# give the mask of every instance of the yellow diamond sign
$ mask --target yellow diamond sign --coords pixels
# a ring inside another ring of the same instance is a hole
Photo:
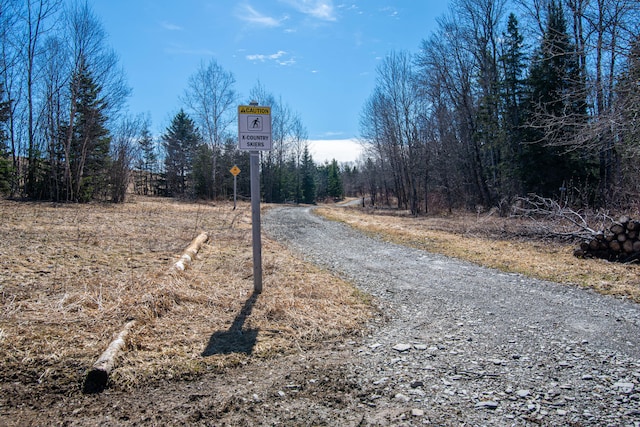
[[[235,164],[230,170],[230,172],[233,176],[237,176],[241,171]]]

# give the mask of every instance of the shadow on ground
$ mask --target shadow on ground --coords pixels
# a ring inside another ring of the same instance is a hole
[[[219,354],[244,353],[248,355],[252,353],[255,346],[259,329],[252,329],[242,330],[245,320],[251,313],[259,294],[254,292],[245,303],[242,309],[235,319],[229,330],[216,332],[211,336],[207,345],[202,354],[204,357]]]

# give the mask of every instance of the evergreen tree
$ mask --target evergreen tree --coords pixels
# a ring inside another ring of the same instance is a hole
[[[167,187],[167,195],[172,196],[187,196],[192,177],[194,156],[197,148],[202,139],[196,126],[193,120],[181,109],[173,119],[162,138],[165,151],[165,168]]]
[[[551,0],[548,7],[547,26],[541,44],[535,53],[529,79],[532,101],[537,103],[542,112],[552,117],[561,117],[568,114],[584,112],[586,105],[578,100],[585,94],[579,86],[580,82],[578,60],[575,48],[570,39],[562,5],[555,0]],[[567,122],[550,122],[547,127],[555,127],[558,132],[563,132],[562,125]],[[563,135],[555,134],[556,138]]]
[[[194,194],[197,198],[214,199],[214,193],[213,170],[214,166],[213,161],[214,157],[212,148],[207,144],[202,143],[197,146],[195,155],[193,161],[193,172]]]
[[[507,30],[503,37],[504,42],[500,60],[502,71],[501,91],[502,127],[505,134],[505,144],[501,158],[500,168],[503,178],[502,195],[515,195],[522,193],[522,187],[518,174],[520,167],[522,133],[521,132],[523,100],[525,85],[526,59],[523,45],[524,37],[520,34],[518,21],[514,13],[508,16]]]
[[[340,175],[340,169],[336,160],[334,158],[331,163],[328,167],[327,195],[335,200],[343,199],[344,192],[342,182]]]
[[[303,153],[301,168],[301,174],[302,178],[301,182],[302,202],[308,204],[315,204],[316,200],[316,194],[315,165],[311,156],[307,145],[305,145]]]
[[[626,69],[617,87],[617,91],[619,107],[622,116],[620,121],[623,125],[621,135],[621,144],[619,144],[620,168],[620,174],[621,178],[620,187],[627,190],[620,194],[625,202],[637,203],[637,194],[640,194],[640,182],[638,178],[640,174],[640,163],[638,159],[640,155],[640,112],[640,92],[638,88],[640,80],[640,35],[638,35],[632,43],[627,59]]]
[[[295,154],[292,154],[290,158],[289,165],[289,173],[290,177],[289,182],[291,196],[296,203],[303,203],[302,180],[302,159],[297,159]]]
[[[565,148],[567,141],[572,138],[575,131],[576,120],[583,120],[586,115],[586,104],[583,99],[585,93],[579,74],[577,55],[568,35],[566,21],[561,3],[551,0],[549,4],[546,28],[539,48],[535,51],[528,80],[527,121],[524,137],[528,144],[523,147],[521,160],[522,168],[522,177],[526,192],[533,192],[548,196],[553,196],[563,192],[572,181],[588,181],[593,175],[593,159],[589,159],[577,152],[569,153]]]
[[[316,167],[316,200],[324,200],[328,197],[328,177],[329,163],[325,161],[325,163],[321,165]]]
[[[298,163],[294,154],[290,155],[288,160],[285,164],[285,172],[283,175],[284,199],[286,203],[292,201],[296,203],[300,202],[302,198],[300,177],[299,172],[300,172]]]
[[[80,72],[78,78],[79,91],[78,96],[77,129],[76,127],[77,138],[75,148],[79,160],[75,168],[76,180],[78,187],[77,194],[78,200],[89,201],[104,192],[108,183],[109,157],[111,140],[106,125],[107,117],[103,113],[107,106],[106,100],[100,97],[101,88],[97,86],[88,70],[83,67]]]
[[[140,150],[140,156],[137,166],[142,175],[141,185],[142,189],[142,194],[147,195],[154,184],[153,175],[156,171],[158,158],[154,141],[148,128],[145,127],[138,142]]]
[[[100,96],[101,89],[95,82],[84,61],[81,60],[77,71],[73,74],[71,83],[72,109],[68,125],[61,126],[63,161],[65,171],[63,175],[62,193],[57,193],[53,196],[62,196],[66,201],[85,202],[106,194],[109,180],[110,146],[111,140],[106,125],[107,118],[104,112],[108,106],[106,100]]]
[[[342,164],[342,170],[341,177],[343,185],[344,195],[349,196],[357,196],[361,194],[360,181],[360,173],[357,167],[348,163]]]

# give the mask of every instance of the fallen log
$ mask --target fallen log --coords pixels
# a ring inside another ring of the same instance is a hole
[[[183,271],[187,268],[188,264],[192,262],[195,258],[201,247],[209,238],[207,233],[203,232],[197,236],[185,250],[179,260],[173,265],[173,269],[177,271]]]
[[[126,323],[123,329],[111,343],[94,364],[87,374],[85,378],[82,391],[86,394],[99,393],[105,389],[108,381],[109,376],[115,365],[116,360],[121,351],[125,346],[127,337],[130,331],[136,324],[135,318]],[[191,243],[184,251],[180,259],[172,267],[174,271],[183,271],[190,262],[195,258],[201,247],[208,239],[208,234],[203,232],[194,239]]]
[[[126,343],[126,339],[130,331],[136,324],[136,320],[131,320],[125,324],[124,328],[110,344],[94,364],[90,371],[86,375],[83,387],[83,393],[87,394],[98,393],[104,390],[107,384],[109,375],[114,368],[116,359],[122,349]]]

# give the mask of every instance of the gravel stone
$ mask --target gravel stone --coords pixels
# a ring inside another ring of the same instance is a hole
[[[617,390],[624,394],[631,394],[633,391],[635,386],[633,383],[629,382],[615,382],[612,387]]]
[[[408,344],[397,344],[391,348],[399,352],[405,352],[409,351],[412,347],[412,345]]]
[[[498,402],[494,401],[483,401],[476,403],[475,406],[477,408],[487,409],[494,410],[498,408],[499,404]]]
[[[412,416],[417,417],[423,417],[425,414],[424,410],[420,409],[413,408],[411,412]]]

